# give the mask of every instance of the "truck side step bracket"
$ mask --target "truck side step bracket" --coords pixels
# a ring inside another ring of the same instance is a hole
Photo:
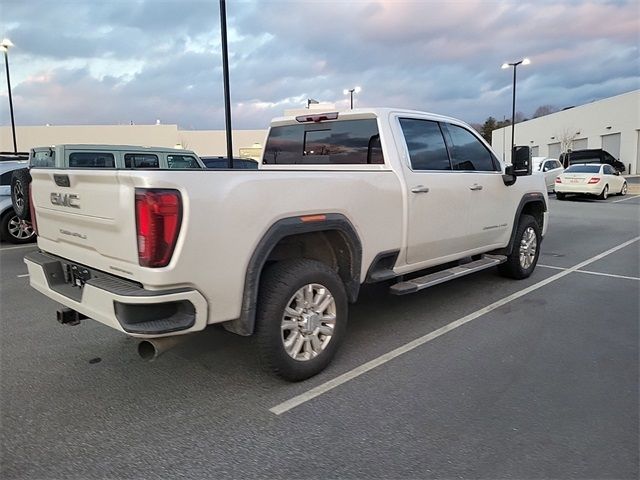
[[[416,292],[420,290],[482,270],[496,266],[507,261],[507,257],[500,255],[483,255],[481,259],[434,273],[429,274],[409,280],[397,283],[390,287],[390,293],[396,295],[402,295]]]

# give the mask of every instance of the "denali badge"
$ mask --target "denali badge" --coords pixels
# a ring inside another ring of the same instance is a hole
[[[67,230],[61,229],[59,229],[59,232],[64,235],[81,238],[81,239],[86,240],[87,238],[88,237],[84,234],[83,234],[76,232],[72,232]]]
[[[64,194],[60,193],[52,192],[50,196],[50,200],[53,205],[75,208],[81,208],[79,203],[80,197],[76,194]]]

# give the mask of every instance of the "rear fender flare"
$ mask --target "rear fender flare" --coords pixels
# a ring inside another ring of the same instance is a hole
[[[338,231],[344,238],[350,251],[351,261],[349,276],[345,281],[345,289],[350,302],[354,302],[359,294],[362,256],[362,245],[358,235],[352,223],[342,214],[332,213],[325,215],[325,219],[321,221],[305,222],[299,216],[282,219],[273,224],[260,240],[250,259],[246,272],[241,312],[239,318],[224,324],[225,329],[234,333],[245,336],[251,335],[254,330],[259,286],[261,275],[266,262],[276,245],[285,238],[292,235],[315,232],[330,231]]]

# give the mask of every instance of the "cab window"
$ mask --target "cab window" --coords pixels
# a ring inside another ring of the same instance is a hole
[[[497,171],[497,162],[489,150],[482,144],[478,138],[469,131],[459,126],[450,124],[444,124],[448,133],[447,137],[453,170],[474,171]]]
[[[167,156],[167,164],[168,168],[172,169],[188,169],[201,168],[197,161],[193,156],[189,155],[172,154]]]
[[[433,121],[417,119],[401,118],[400,123],[407,146],[412,168],[414,170],[451,170],[451,165],[446,146],[439,124]]]
[[[55,152],[52,150],[45,151],[32,151],[32,156],[30,160],[30,166],[37,168],[50,168],[55,167]]]
[[[271,128],[265,149],[263,163],[268,164],[286,165],[303,164],[309,165],[338,164],[344,165],[367,164],[383,164],[384,160],[376,119],[363,119],[361,120],[347,120],[316,124],[278,126]]]
[[[115,159],[113,154],[104,152],[74,152],[69,155],[69,168],[115,168]]]
[[[152,168],[159,168],[159,161],[157,155],[151,154],[135,154],[129,153],[124,155],[125,164],[125,168],[145,169]]]

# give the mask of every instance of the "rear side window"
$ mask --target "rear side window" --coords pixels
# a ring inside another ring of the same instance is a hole
[[[295,125],[272,128],[265,148],[264,163],[285,165],[300,164],[316,165],[323,164],[340,164],[344,165],[363,164],[383,164],[384,161],[376,119],[366,119],[364,120],[349,120],[318,124]]]
[[[172,154],[167,156],[167,160],[168,168],[179,169],[194,169],[201,168],[197,161],[193,156],[187,155]]]
[[[494,171],[497,169],[490,151],[469,131],[461,127],[447,123],[446,127],[449,133],[451,162],[454,170],[475,171]]]
[[[69,168],[115,168],[115,162],[114,155],[110,153],[94,152],[77,152],[69,154]]]
[[[52,149],[51,151],[34,151],[31,156],[30,165],[32,167],[51,168],[55,167],[55,153]]]
[[[413,119],[406,119],[400,119],[401,126],[409,152],[410,159],[413,170],[451,170],[451,166],[445,142],[440,128],[437,122],[425,120]]]
[[[124,158],[125,162],[125,168],[145,169],[150,168],[159,168],[159,161],[157,155],[151,154],[125,154]]]

